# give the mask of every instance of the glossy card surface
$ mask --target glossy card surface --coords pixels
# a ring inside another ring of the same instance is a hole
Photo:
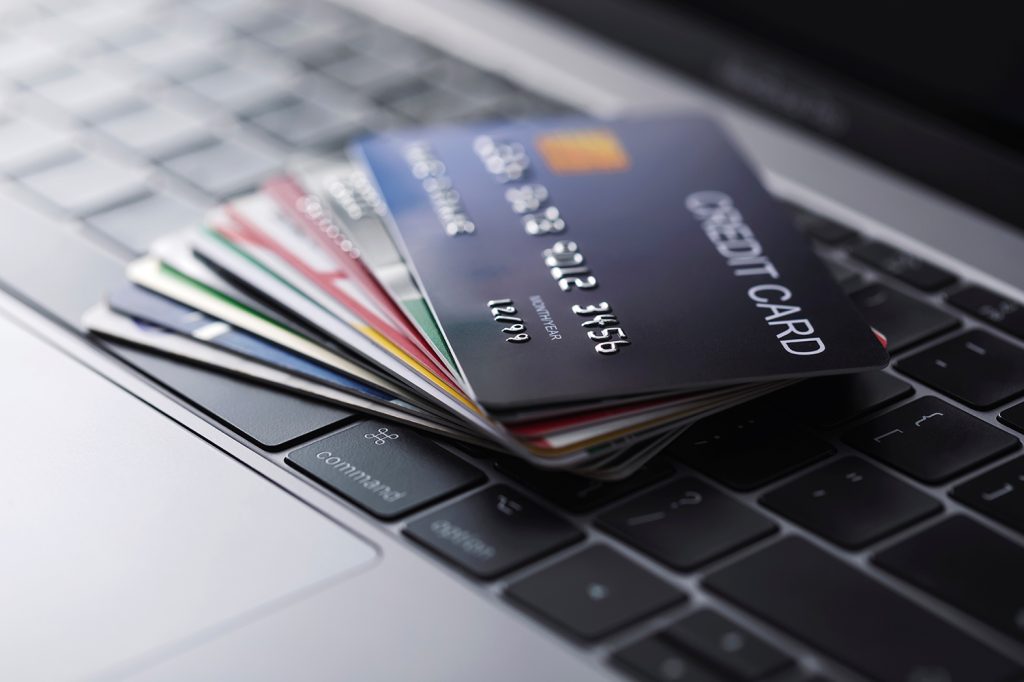
[[[475,399],[492,411],[646,394],[696,390],[737,383],[854,371],[885,366],[889,356],[792,224],[791,215],[765,191],[750,166],[716,124],[701,116],[681,115],[639,120],[603,121],[579,117],[431,129],[376,137],[355,145],[352,155],[368,169],[389,209],[391,230],[439,324]]]

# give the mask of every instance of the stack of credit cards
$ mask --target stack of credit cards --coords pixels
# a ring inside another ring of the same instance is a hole
[[[542,466],[600,478],[619,478],[632,472],[693,421],[805,377],[876,369],[888,362],[883,340],[867,326],[794,227],[789,213],[770,196],[721,128],[703,116],[675,115],[608,121],[570,117],[412,130],[363,139],[349,149],[345,160],[307,160],[263,188],[211,211],[205,223],[166,238],[128,268],[126,284],[86,314],[91,331],[406,424],[477,447],[493,448]]]

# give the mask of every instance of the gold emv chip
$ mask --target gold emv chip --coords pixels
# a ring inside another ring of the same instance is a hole
[[[538,150],[551,171],[557,174],[567,174],[622,171],[628,169],[630,165],[629,157],[616,135],[610,129],[590,129],[551,133],[538,136],[536,143]]]

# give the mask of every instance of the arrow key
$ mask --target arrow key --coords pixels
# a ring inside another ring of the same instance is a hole
[[[709,609],[702,609],[689,615],[666,630],[662,636],[697,655],[729,673],[730,679],[747,680],[759,680],[793,665],[793,659],[756,635],[716,612]]]

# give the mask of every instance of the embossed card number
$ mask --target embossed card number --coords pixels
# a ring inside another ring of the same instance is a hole
[[[552,204],[550,193],[546,186],[537,182],[529,182],[531,163],[524,146],[518,142],[500,141],[484,134],[476,138],[473,147],[484,168],[502,184],[511,185],[505,190],[504,197],[515,214],[520,217],[524,230],[528,235],[540,237],[560,234],[566,230],[566,223],[558,207]],[[597,289],[598,283],[576,241],[560,239],[541,252],[543,262],[562,292]],[[581,324],[585,328],[598,327],[587,332],[588,338],[595,343],[595,351],[603,356],[618,353],[620,347],[630,344],[626,332],[622,329],[607,302],[594,306],[573,306],[572,310],[578,315],[586,316],[592,313],[582,311],[594,310],[595,317]],[[506,333],[518,333],[506,340],[519,343],[530,340],[521,319],[513,316],[518,312],[508,299],[488,302],[495,321],[516,323],[501,330]]]
[[[584,306],[577,304],[572,306],[572,312],[582,317],[591,317],[586,321],[581,323],[582,328],[599,327],[587,333],[588,338],[596,342],[595,351],[601,354],[608,355],[617,353],[622,346],[631,345],[627,335],[621,327],[611,325],[619,325],[618,321],[612,310],[611,306],[606,302]]]

